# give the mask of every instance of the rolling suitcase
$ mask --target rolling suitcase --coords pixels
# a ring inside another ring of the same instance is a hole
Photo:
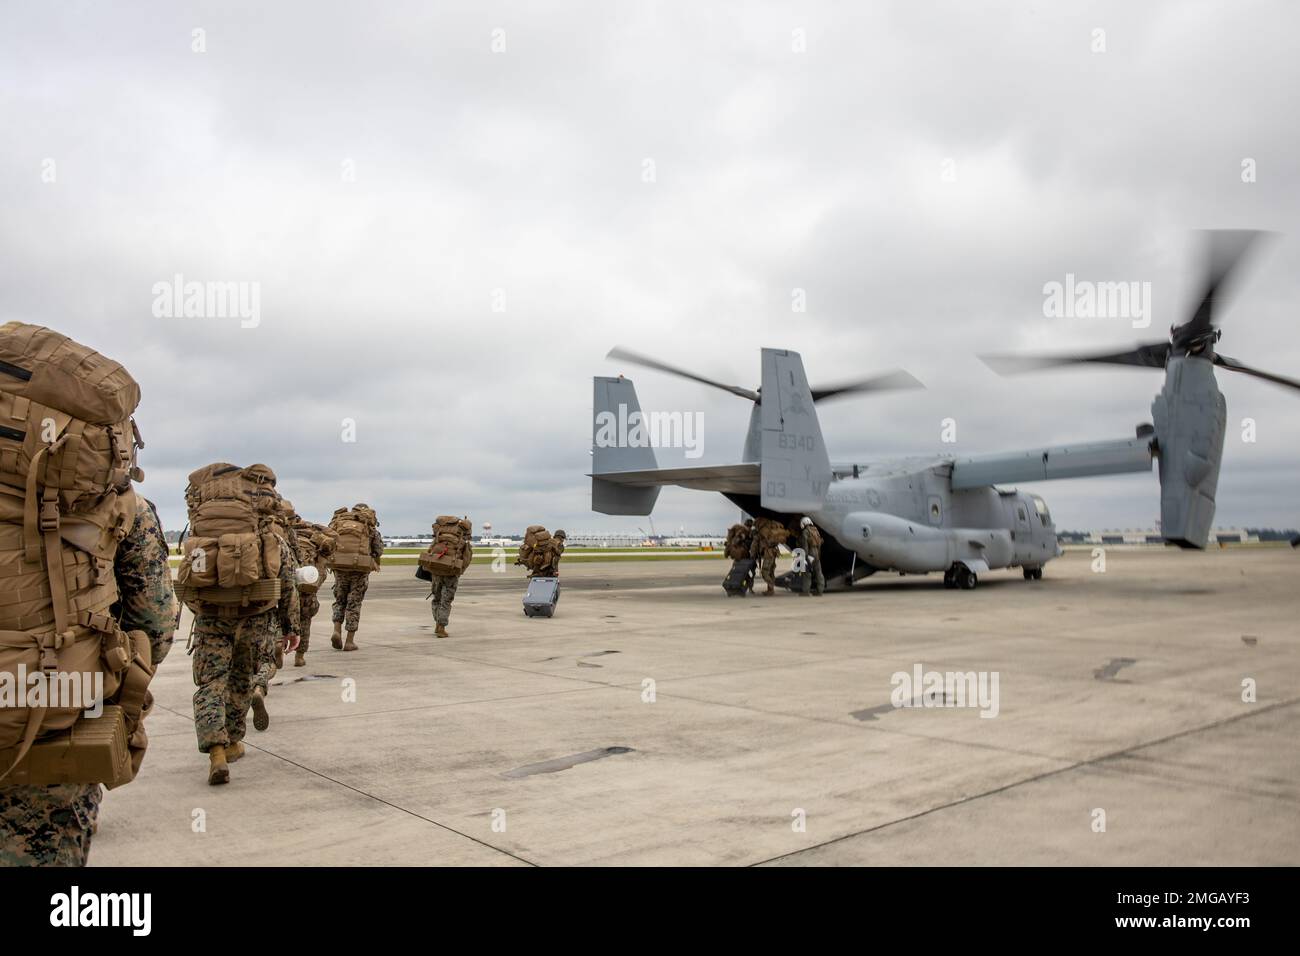
[[[523,600],[523,609],[526,616],[531,617],[552,617],[559,597],[559,582],[557,577],[534,577],[529,580],[528,588]]]
[[[751,590],[755,574],[757,563],[754,559],[741,559],[734,562],[723,582],[724,589],[729,596],[743,596]]]

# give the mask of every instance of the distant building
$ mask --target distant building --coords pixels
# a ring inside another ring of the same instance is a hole
[[[1160,546],[1166,544],[1157,529],[1108,529],[1097,531],[1064,531],[1058,534],[1058,542],[1062,544],[1112,546]],[[1237,528],[1211,529],[1209,536],[1210,543],[1255,543],[1261,540],[1258,530]],[[1268,537],[1264,540],[1286,540],[1282,532],[1283,537],[1277,538]]]

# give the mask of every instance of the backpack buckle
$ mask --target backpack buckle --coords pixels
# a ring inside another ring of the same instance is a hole
[[[70,644],[75,641],[75,635],[70,632],[49,635],[41,644],[41,668],[46,674],[50,674],[58,670],[59,664],[56,650]]]
[[[48,488],[42,500],[38,524],[40,531],[48,533],[59,530],[60,520],[57,493],[51,494]]]

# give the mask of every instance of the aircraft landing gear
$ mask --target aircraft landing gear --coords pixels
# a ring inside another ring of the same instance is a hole
[[[1043,571],[1041,567],[1039,568],[1023,568],[1023,575],[1025,580],[1041,580],[1043,575]]]
[[[978,580],[977,575],[964,564],[956,563],[944,573],[944,588],[955,589],[971,590],[976,587]]]

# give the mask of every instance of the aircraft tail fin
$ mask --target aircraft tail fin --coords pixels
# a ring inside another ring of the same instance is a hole
[[[634,445],[624,440],[629,432],[629,418],[634,426],[641,410],[632,380],[619,377],[594,377],[592,465],[592,509],[600,513],[615,515],[651,515],[659,494],[659,486],[638,486],[602,480],[601,473],[655,470],[658,462],[650,445]]]
[[[782,513],[814,511],[822,507],[831,478],[829,457],[822,436],[811,391],[800,355],[792,351],[764,348],[762,352],[761,425],[761,505]]]

